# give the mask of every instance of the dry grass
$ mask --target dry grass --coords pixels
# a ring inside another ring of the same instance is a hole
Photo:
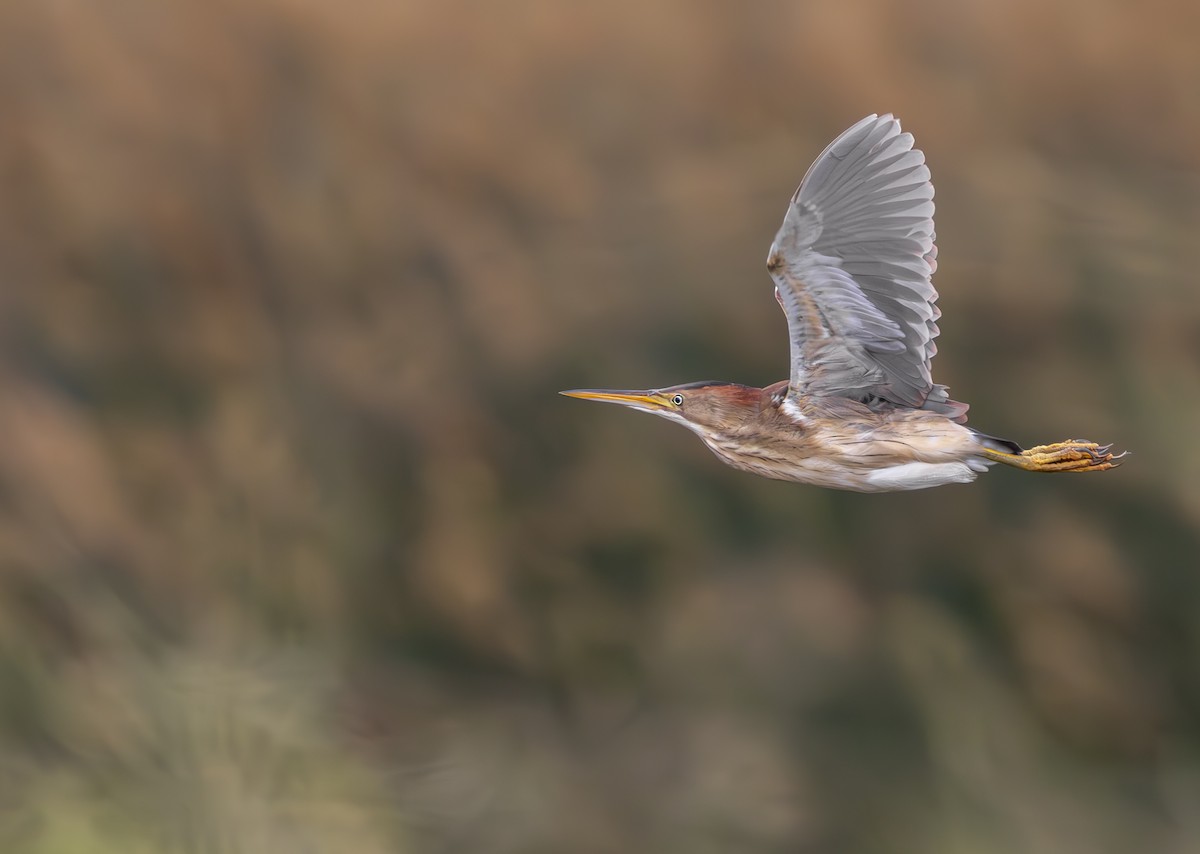
[[[0,8],[0,385],[0,847],[7,851],[862,851],[1184,852],[1196,848],[1200,454],[1197,450],[1200,233],[1200,11],[1185,3],[756,3],[360,3],[61,2]],[[936,369],[985,429],[1025,442],[1085,433],[1137,452],[1118,474],[1084,481],[995,472],[975,486],[896,496],[852,496],[759,481],[723,469],[692,441],[658,424],[557,399],[559,387],[656,385],[708,377],[766,384],[783,376],[783,332],[761,263],[789,191],[831,135],[870,111],[896,111],[928,154],[938,189],[943,335]]]

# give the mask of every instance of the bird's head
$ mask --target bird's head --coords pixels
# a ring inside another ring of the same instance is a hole
[[[711,382],[697,382],[660,389],[627,391],[588,389],[569,390],[560,393],[570,397],[614,403],[655,414],[683,424],[704,437],[729,432],[759,413],[763,400],[763,393],[761,389],[735,384]]]

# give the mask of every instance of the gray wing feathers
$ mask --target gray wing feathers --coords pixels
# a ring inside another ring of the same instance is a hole
[[[834,394],[864,399],[875,397],[914,407],[946,401],[944,390],[931,382],[929,363],[936,350],[937,294],[929,280],[936,265],[933,223],[933,189],[922,151],[912,149],[913,140],[891,116],[868,116],[841,135],[813,163],[792,200],[767,262],[787,313],[792,340],[791,393]]]

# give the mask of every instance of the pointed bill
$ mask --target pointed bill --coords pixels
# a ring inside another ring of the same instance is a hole
[[[595,389],[576,389],[559,392],[565,396],[588,400],[595,400],[619,404],[642,410],[655,411],[667,408],[670,403],[658,392],[650,390],[632,390],[628,391]]]

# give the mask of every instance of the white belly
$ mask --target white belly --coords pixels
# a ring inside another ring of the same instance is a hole
[[[951,483],[967,483],[973,481],[979,472],[966,462],[931,463],[921,462],[911,462],[875,470],[865,474],[864,479],[870,491],[911,490],[929,488]]]

